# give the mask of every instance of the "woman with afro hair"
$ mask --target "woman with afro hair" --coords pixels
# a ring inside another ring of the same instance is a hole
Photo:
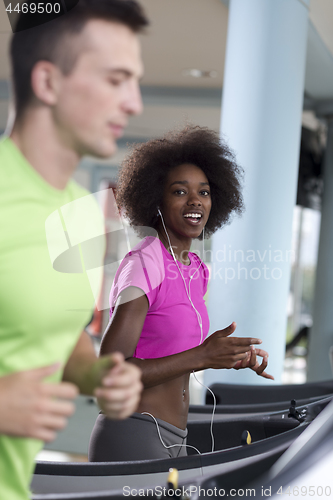
[[[101,342],[101,355],[116,351],[122,352],[127,360],[135,364],[142,370],[143,394],[137,412],[126,420],[116,422],[109,420],[102,414],[98,416],[91,438],[89,456],[90,461],[124,461],[186,456],[186,430],[189,402],[189,373],[209,368],[218,369],[233,369],[249,368],[265,378],[274,378],[265,372],[268,354],[253,345],[262,343],[260,339],[231,337],[236,327],[235,323],[206,337],[209,329],[209,321],[204,299],[207,289],[208,269],[199,257],[190,251],[192,240],[206,238],[229,221],[233,213],[241,213],[243,209],[240,180],[243,173],[232,153],[215,132],[196,126],[189,126],[179,132],[173,132],[160,139],[155,139],[135,147],[122,165],[117,192],[117,204],[135,229],[144,238],[123,260],[116,274],[110,296],[110,320]],[[147,236],[147,228],[153,228],[157,237]],[[260,365],[257,356],[264,358]]]

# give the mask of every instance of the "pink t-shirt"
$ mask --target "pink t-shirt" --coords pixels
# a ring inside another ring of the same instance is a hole
[[[140,289],[147,295],[149,307],[140,338],[132,357],[146,359],[163,357],[185,351],[199,345],[201,338],[201,332],[196,312],[191,305],[185,289],[185,284],[173,259],[159,239],[152,237],[147,237],[128,254],[123,260],[117,271],[110,293],[110,317],[119,294],[131,285]],[[189,252],[190,266],[178,262],[188,290],[190,281],[190,295],[196,310],[200,313],[202,320],[202,341],[206,338],[209,328],[209,320],[204,298],[207,288],[209,272],[206,266],[196,254]]]

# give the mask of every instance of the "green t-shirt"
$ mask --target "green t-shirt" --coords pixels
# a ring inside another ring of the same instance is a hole
[[[13,372],[44,366],[58,362],[65,363],[73,349],[84,327],[90,319],[99,285],[102,266],[98,270],[98,263],[102,253],[100,241],[99,252],[95,253],[97,240],[102,231],[102,218],[93,196],[71,180],[64,190],[57,190],[47,183],[31,166],[9,138],[0,138],[0,145],[0,368],[0,376]],[[21,500],[29,498],[29,485],[33,471],[35,454],[42,448],[43,443],[37,440],[0,436],[0,498],[4,500]],[[60,371],[52,380],[58,380],[62,377]],[[88,250],[83,247],[88,240]]]

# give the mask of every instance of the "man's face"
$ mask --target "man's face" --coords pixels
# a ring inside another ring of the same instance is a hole
[[[59,79],[57,85],[57,101],[52,109],[55,125],[61,141],[80,155],[90,155],[105,158],[114,154],[116,150],[116,140],[123,135],[123,128],[127,125],[129,116],[142,113],[142,103],[139,84],[143,71],[138,37],[126,25],[100,20],[93,20],[88,22],[75,44],[82,41],[82,50],[71,73],[66,76],[59,71]]]

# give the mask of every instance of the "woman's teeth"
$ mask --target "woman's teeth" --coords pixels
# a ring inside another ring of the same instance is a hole
[[[201,218],[201,214],[192,213],[190,214],[185,214],[184,217],[189,218]]]
[[[195,224],[199,223],[202,216],[202,214],[196,213],[189,213],[184,215],[184,218],[187,218],[190,223],[195,223]]]

